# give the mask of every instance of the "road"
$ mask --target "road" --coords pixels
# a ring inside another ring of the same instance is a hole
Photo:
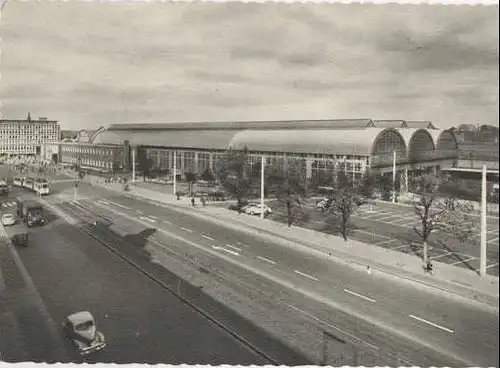
[[[29,305],[20,304],[24,307],[11,315],[10,331],[23,336],[20,345],[12,346],[9,337],[2,334],[2,339],[9,348],[3,352],[3,359],[11,361],[19,358],[29,360],[35,356],[40,362],[50,358],[57,361],[125,363],[139,362],[153,364],[243,364],[269,364],[270,360],[264,358],[222,329],[189,307],[178,298],[109,250],[96,240],[61,219],[55,219],[46,226],[31,229],[31,240],[28,248],[17,248],[17,252],[48,312],[48,321],[36,317],[40,314],[31,315]],[[108,341],[108,347],[102,351],[82,360],[78,357],[70,344],[60,335],[50,338],[46,324],[58,325],[66,315],[79,310],[90,310],[96,318],[99,329],[103,331]],[[288,357],[288,365],[295,359],[303,364],[308,362],[287,348],[281,345],[279,355]],[[47,347],[47,341],[52,346],[64,346],[64,354],[45,355],[41,347]],[[2,256],[2,272],[17,272],[13,267],[5,268],[4,256]],[[13,275],[8,274],[2,278],[11,280]],[[6,310],[12,310],[13,305],[5,305]],[[39,328],[28,328],[31,324]]]
[[[368,342],[379,349],[379,356],[399,352],[401,358],[415,365],[498,365],[498,311],[486,310],[432,293],[380,279],[337,265],[267,241],[219,226],[201,219],[131,198],[113,194],[101,188],[92,188],[83,183],[78,190],[78,195],[88,199],[77,199],[75,203],[56,196],[50,199],[64,210],[70,207],[83,207],[88,213],[101,214],[114,220],[126,221],[157,229],[156,233],[149,238],[164,248],[172,249],[171,245],[179,243],[195,252],[201,258],[208,253],[219,259],[214,268],[231,274],[239,279],[249,273],[243,281],[257,289],[265,289],[268,298],[288,307],[288,314],[300,315],[317,329],[321,328],[329,332],[340,334],[344,339],[357,341],[357,345]],[[264,277],[266,288],[254,285]]]
[[[369,341],[385,351],[407,351],[405,358],[418,365],[427,365],[430,361],[422,361],[422,351],[434,363],[450,364],[450,357],[443,357],[441,352],[469,364],[498,365],[498,312],[480,309],[468,304],[464,304],[440,295],[396,284],[338,265],[333,266],[328,260],[322,260],[264,240],[219,226],[207,221],[135,199],[114,194],[100,188],[89,188],[83,183],[79,189],[79,195],[92,198],[77,200],[75,204],[83,206],[93,212],[115,219],[122,215],[130,221],[158,229],[153,238],[156,242],[166,245],[172,244],[172,239],[189,244],[194,244],[228,258],[237,265],[258,274],[263,272],[277,283],[284,281],[292,284],[296,291],[310,298],[299,308],[298,295],[287,300],[290,305],[311,315],[326,324],[343,327],[342,331],[351,331],[363,341]],[[282,284],[273,286],[274,293],[284,289]],[[332,316],[347,311],[341,321]],[[476,342],[472,348],[470,341]]]

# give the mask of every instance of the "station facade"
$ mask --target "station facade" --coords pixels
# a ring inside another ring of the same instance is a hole
[[[347,174],[358,177],[368,170],[378,173],[392,173],[394,166],[401,175],[402,190],[407,188],[408,178],[412,173],[431,172],[456,165],[458,154],[457,141],[452,131],[436,129],[430,122],[422,121],[353,119],[347,120],[277,121],[196,123],[142,124],[115,124],[105,129],[101,129],[84,142],[67,142],[60,145],[60,159],[63,164],[74,164],[103,171],[109,171],[118,164],[131,169],[132,156],[143,150],[153,161],[155,168],[173,172],[175,156],[177,175],[182,175],[188,172],[201,173],[208,169],[213,172],[217,162],[228,149],[248,149],[251,163],[259,162],[263,156],[267,165],[281,165],[289,158],[301,159],[307,178],[313,178],[322,175],[341,163]]]

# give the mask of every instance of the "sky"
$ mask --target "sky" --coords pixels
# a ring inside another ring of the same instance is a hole
[[[499,95],[498,6],[381,5],[241,3],[179,3],[157,2],[140,3],[17,1],[9,0],[3,11],[1,24],[0,109],[3,119],[25,118],[30,111],[32,118],[45,117],[59,121],[63,129],[93,129],[115,123],[142,123],[366,118],[379,119],[428,120],[441,128],[469,124],[499,124]]]

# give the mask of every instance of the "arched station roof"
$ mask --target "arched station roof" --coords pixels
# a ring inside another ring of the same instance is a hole
[[[93,144],[100,144],[123,145],[126,140],[133,146],[149,146],[202,149],[217,149],[224,150],[238,130],[217,130],[198,130],[194,131],[178,130],[107,130],[99,133],[94,140]]]
[[[434,157],[435,151],[435,146],[433,137],[429,131],[430,130],[419,128],[400,128],[398,130],[404,139],[406,146],[408,150],[408,158],[413,161],[426,160]]]
[[[458,157],[458,142],[456,137],[453,131],[448,129],[449,130],[430,130],[429,132],[433,138],[436,152],[436,158],[454,158]]]
[[[404,147],[404,140],[396,130],[392,129],[370,128],[360,130],[274,130],[246,130],[236,133],[228,146],[234,149],[242,149],[246,147],[251,151],[268,152],[282,152],[308,154],[353,155],[368,156],[372,155],[378,141],[386,135],[392,133],[399,137]]]

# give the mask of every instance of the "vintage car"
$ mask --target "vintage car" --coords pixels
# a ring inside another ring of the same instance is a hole
[[[97,331],[95,321],[91,313],[87,311],[82,311],[69,315],[64,321],[62,326],[66,336],[76,348],[80,355],[86,355],[104,348],[106,344],[104,336],[101,332]]]

